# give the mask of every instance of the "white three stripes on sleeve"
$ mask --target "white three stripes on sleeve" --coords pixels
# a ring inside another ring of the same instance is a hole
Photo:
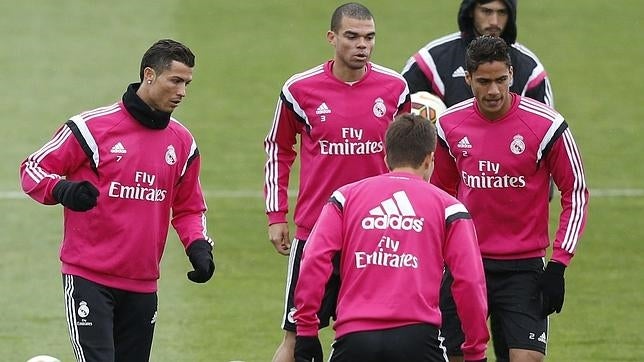
[[[267,160],[265,166],[265,182],[267,195],[266,196],[266,211],[277,211],[279,207],[278,193],[279,195],[279,187],[278,183],[279,177],[278,146],[276,140],[279,121],[281,117],[282,102],[279,98],[274,114],[273,124],[265,141],[265,151],[267,155]]]
[[[50,177],[54,178],[55,176],[50,175],[41,168],[39,164],[47,155],[60,147],[72,133],[68,126],[63,126],[59,132],[48,142],[27,158],[25,171],[30,178],[36,182],[39,182],[45,178]]]
[[[576,144],[569,129],[566,129],[562,135],[567,155],[571,164],[574,177],[574,185],[573,185],[571,214],[566,228],[566,232],[561,244],[561,248],[573,254],[573,252],[580,237],[581,229],[584,219],[587,201],[585,191],[587,187],[585,181],[585,177],[580,155]]]

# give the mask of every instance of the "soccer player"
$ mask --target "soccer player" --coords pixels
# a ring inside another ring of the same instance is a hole
[[[189,48],[175,40],[163,39],[153,44],[142,57],[140,69],[140,83],[129,84],[121,100],[111,105],[84,112],[70,118],[55,134],[51,140],[23,161],[20,168],[22,188],[33,199],[45,205],[62,204],[64,208],[64,233],[60,255],[62,270],[66,314],[72,347],[77,361],[99,361],[137,362],[149,360],[154,328],[157,317],[157,280],[170,222],[176,230],[194,269],[186,274],[192,282],[204,283],[212,277],[215,269],[212,252],[213,242],[206,232],[206,206],[199,180],[200,155],[194,139],[189,130],[171,116],[186,95],[186,89],[192,80],[195,57]]]
[[[458,21],[459,31],[431,41],[408,59],[402,73],[409,85],[411,93],[427,91],[440,97],[448,107],[472,97],[471,89],[464,80],[465,74],[465,53],[467,45],[477,36],[488,35],[500,37],[510,45],[509,51],[514,71],[510,91],[534,99],[553,107],[553,96],[546,71],[534,53],[524,46],[516,42],[517,34],[516,18],[517,14],[516,0],[463,0],[458,11]]]
[[[437,122],[438,142],[432,183],[456,196],[469,210],[475,223],[486,275],[490,318],[497,323],[499,329],[492,328],[492,339],[502,338],[509,349],[508,358],[513,361],[540,361],[545,357],[548,334],[548,314],[561,311],[564,299],[564,271],[574,255],[586,223],[589,193],[586,185],[582,160],[570,129],[563,116],[547,105],[509,91],[513,73],[509,47],[501,37],[482,36],[472,41],[467,49],[466,80],[475,97],[449,108]],[[459,346],[463,340],[449,287],[453,278],[449,270],[445,276],[441,299],[441,310],[443,314],[443,332],[449,355],[458,356],[461,352]],[[548,229],[548,206],[549,174],[561,193],[562,210],[553,244],[552,255],[546,267],[544,258],[550,243]]]
[[[554,97],[546,70],[535,54],[525,46],[517,42],[517,0],[462,0],[457,15],[459,31],[432,40],[409,58],[402,72],[410,88],[410,92],[427,91],[440,97],[448,107],[470,98],[474,95],[465,80],[465,54],[467,45],[477,36],[486,35],[501,37],[510,45],[509,51],[513,67],[513,78],[510,83],[510,91],[534,99],[554,108]],[[501,338],[494,338],[496,358],[507,358],[507,348]],[[554,196],[554,183],[550,180],[549,199]],[[491,322],[493,331],[500,328],[493,318]]]
[[[446,361],[440,329],[439,293],[444,265],[448,265],[454,276],[453,290],[459,314],[464,322],[465,340],[462,347],[467,361],[483,361],[489,336],[486,323],[487,311],[483,268],[473,223],[465,207],[454,198],[427,182],[432,171],[436,136],[435,128],[429,120],[417,115],[402,114],[390,126],[386,135],[386,162],[391,172],[349,184],[335,191],[321,213],[305,247],[295,296],[297,311],[295,315],[297,322],[296,361],[322,361],[321,345],[317,336],[319,319],[316,314],[324,294],[325,284],[333,269],[333,256],[340,252],[340,287],[335,325],[336,336],[330,361],[419,361]]]
[[[265,169],[265,196],[269,238],[279,254],[290,255],[288,264],[284,313],[282,327],[285,331],[284,339],[276,350],[274,361],[282,362],[293,361],[295,333],[293,292],[297,281],[302,248],[324,204],[334,190],[345,184],[386,172],[383,140],[387,127],[397,114],[410,111],[409,91],[405,80],[397,72],[370,62],[376,35],[374,17],[367,8],[357,3],[348,3],[338,7],[332,15],[330,29],[327,33],[327,40],[336,49],[333,59],[289,78],[282,87],[271,128],[264,142],[267,158]],[[297,154],[294,148],[299,135],[300,166],[299,190],[294,217],[296,226],[295,237],[291,243],[287,221],[289,173]],[[334,280],[330,282],[329,297],[320,318],[320,327],[327,326],[335,310]]]

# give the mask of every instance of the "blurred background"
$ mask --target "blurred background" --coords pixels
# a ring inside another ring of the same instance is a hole
[[[37,354],[50,354],[64,361],[74,360],[65,325],[58,249],[62,233],[62,209],[58,206],[45,207],[22,195],[17,172],[21,161],[47,141],[71,115],[118,101],[129,83],[138,81],[139,62],[144,51],[158,39],[169,37],[185,43],[197,54],[197,65],[187,98],[173,115],[192,130],[203,157],[202,184],[207,193],[209,232],[216,240],[217,276],[206,285],[194,285],[184,277],[190,266],[173,230],[170,234],[162,266],[159,296],[159,311],[152,353],[152,361],[269,361],[282,336],[280,325],[287,258],[278,255],[268,240],[262,195],[264,154],[263,139],[270,126],[281,85],[291,74],[311,68],[332,57],[333,49],[325,40],[332,11],[345,1],[264,0],[254,1],[159,0],[155,1],[36,0],[0,3],[0,30],[3,46],[0,52],[2,133],[3,159],[0,164],[0,349],[3,361],[24,361]],[[547,70],[554,89],[556,107],[570,125],[583,156],[591,195],[589,221],[576,258],[567,272],[567,294],[563,312],[552,317],[547,361],[639,361],[644,359],[643,277],[644,155],[642,144],[644,57],[643,27],[644,3],[637,0],[590,1],[523,0],[518,5],[518,40],[536,53]],[[364,0],[375,16],[377,39],[373,61],[400,72],[408,57],[429,41],[457,30],[456,18],[459,2],[452,0]],[[551,219],[554,226],[560,209],[554,200]],[[332,330],[323,331],[327,356]],[[290,189],[296,189],[296,176]]]

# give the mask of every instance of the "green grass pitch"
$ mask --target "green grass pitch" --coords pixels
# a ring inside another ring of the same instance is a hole
[[[206,285],[194,285],[185,278],[190,264],[172,231],[163,261],[159,295],[159,313],[152,353],[152,361],[269,361],[283,334],[279,328],[287,258],[277,255],[268,240],[262,198],[264,152],[262,141],[270,125],[280,86],[292,74],[314,66],[333,56],[325,36],[332,10],[343,2],[287,0],[237,1],[182,0],[130,1],[35,0],[0,4],[3,47],[0,53],[3,160],[0,164],[0,360],[22,362],[37,354],[50,354],[65,362],[73,360],[64,319],[62,285],[57,255],[61,236],[61,207],[45,207],[21,196],[17,172],[20,161],[45,142],[70,115],[117,100],[129,82],[137,81],[140,55],[156,40],[167,36],[187,43],[197,54],[197,65],[187,98],[175,115],[194,132],[203,157],[202,185],[208,192],[210,234],[217,240],[215,278]],[[644,232],[641,223],[644,207],[643,107],[644,51],[641,40],[644,3],[638,0],[588,1],[584,0],[519,1],[518,40],[536,52],[548,71],[554,88],[556,108],[567,118],[582,152],[592,196],[588,225],[576,258],[567,272],[567,294],[563,312],[552,317],[548,361],[640,361],[644,359],[644,293]],[[377,41],[373,61],[400,71],[408,57],[429,40],[456,30],[456,0],[364,0],[376,17]],[[332,331],[323,332],[326,353]],[[553,223],[559,210],[554,202]]]

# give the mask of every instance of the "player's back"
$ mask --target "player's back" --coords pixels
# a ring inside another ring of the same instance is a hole
[[[342,204],[343,226],[342,237],[344,243],[341,255],[341,276],[342,282],[338,305],[338,318],[335,325],[338,336],[358,330],[384,329],[416,323],[427,323],[440,326],[440,315],[438,304],[438,293],[444,266],[443,251],[446,234],[446,214],[466,214],[465,208],[455,199],[411,173],[393,172],[347,185],[334,193],[334,198]]]

